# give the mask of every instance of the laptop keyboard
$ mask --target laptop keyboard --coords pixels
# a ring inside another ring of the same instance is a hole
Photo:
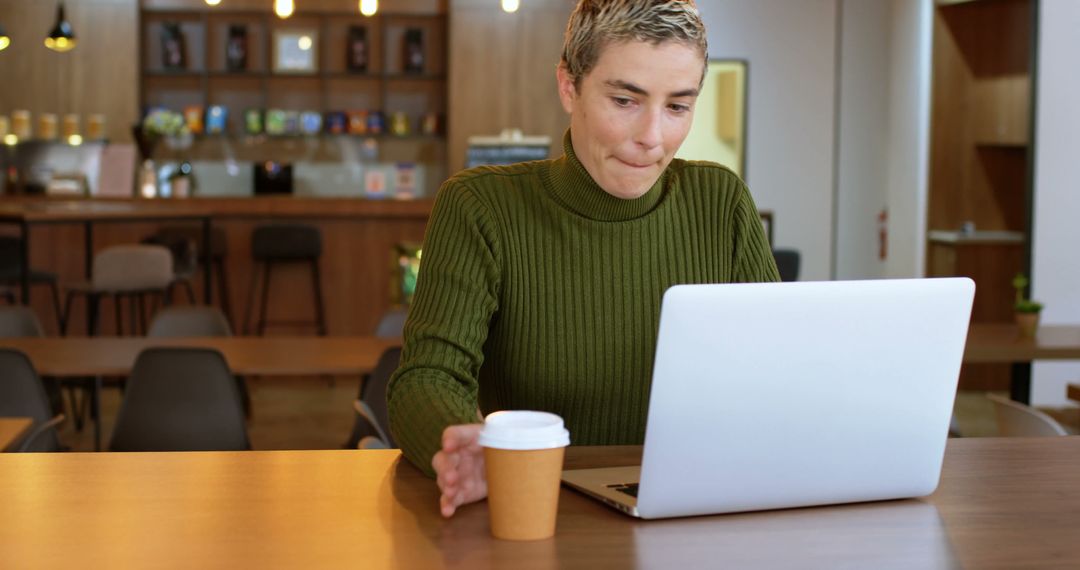
[[[619,492],[621,492],[631,496],[637,498],[639,483],[626,483],[624,484],[617,484],[607,485],[607,487]]]

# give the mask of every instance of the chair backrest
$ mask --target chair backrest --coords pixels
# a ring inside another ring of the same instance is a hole
[[[174,278],[172,255],[168,248],[158,245],[135,244],[107,247],[94,256],[92,270],[92,283],[94,288],[100,291],[113,291],[118,292],[162,289],[167,288]]]
[[[1008,437],[1029,437],[1062,436],[1067,434],[1063,427],[1056,421],[1046,414],[1034,408],[995,394],[987,394],[987,398],[993,401],[1000,435]]]
[[[21,352],[14,349],[0,348],[0,417],[31,417],[35,424],[47,422],[52,418],[52,411],[43,385],[30,360]],[[39,451],[48,452],[57,451],[60,446],[55,430],[51,429],[34,440],[24,451]]]
[[[799,273],[801,256],[799,251],[794,249],[773,249],[772,251],[780,276],[782,282],[790,282],[797,281]]]
[[[113,451],[153,451],[246,450],[250,448],[239,391],[223,356],[216,350],[196,348],[149,348],[139,354],[124,394],[109,449]]]
[[[403,336],[404,325],[407,315],[407,309],[402,308],[388,310],[383,316],[378,324],[375,332],[375,336],[381,338],[399,338]]]
[[[387,398],[387,389],[390,378],[399,365],[401,353],[401,347],[393,347],[384,351],[372,373],[366,378],[360,393],[360,399],[369,406],[377,423],[390,441],[385,442],[392,447],[396,447],[389,429]]]
[[[17,278],[19,275],[21,255],[21,241],[18,237],[12,236],[0,236],[0,277],[7,278]]]
[[[44,331],[34,311],[30,307],[16,305],[12,306],[0,307],[0,337],[39,337],[44,336]]]
[[[220,310],[214,307],[204,306],[181,306],[166,308],[158,312],[151,324],[147,333],[148,337],[207,337],[232,336],[231,329],[227,320]]]

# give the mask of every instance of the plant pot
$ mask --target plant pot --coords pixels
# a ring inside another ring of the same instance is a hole
[[[1018,327],[1020,336],[1026,338],[1034,338],[1038,329],[1040,313],[1023,313],[1017,312],[1015,315],[1015,320]]]

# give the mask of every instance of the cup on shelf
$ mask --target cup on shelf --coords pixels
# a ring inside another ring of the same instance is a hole
[[[29,140],[32,136],[31,115],[29,111],[25,110],[17,110],[12,113],[11,124],[12,133],[20,140]]]
[[[43,113],[39,115],[38,130],[38,137],[43,140],[55,140],[57,137],[57,116],[53,113]]]
[[[101,140],[106,138],[105,131],[106,119],[104,114],[90,114],[87,119],[86,136],[88,140]]]
[[[64,140],[69,140],[80,135],[80,117],[78,114],[70,113],[63,116],[62,136]]]

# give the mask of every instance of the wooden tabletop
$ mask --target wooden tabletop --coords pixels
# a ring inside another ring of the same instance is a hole
[[[33,422],[31,418],[19,417],[0,417],[0,451],[8,451],[13,445],[21,440],[31,427]]]
[[[0,568],[96,568],[100,567],[251,568],[363,567],[368,568],[701,568],[705,567],[818,568],[1077,567],[1080,563],[1080,541],[1076,537],[1080,498],[1080,437],[1034,439],[961,439],[949,441],[940,489],[928,499],[654,521],[635,520],[567,489],[562,490],[556,538],[537,542],[498,541],[489,537],[486,503],[465,507],[449,521],[437,515],[437,487],[393,451],[322,451],[87,454],[11,454],[0,457],[0,545]],[[641,448],[570,448],[569,466],[621,465],[636,462]]]
[[[296,337],[270,336],[264,337],[150,338],[144,337],[58,337],[36,338],[0,338],[0,347],[16,348],[27,355],[40,375],[61,377],[109,375],[122,376],[129,374],[139,353],[145,348],[163,346],[184,346],[214,348],[222,353],[233,373],[243,375],[278,375],[361,374],[372,371],[384,349],[401,344],[399,340],[390,340],[367,336]]]
[[[1034,338],[1021,337],[1016,326],[1012,324],[972,324],[969,329],[969,333],[963,360],[966,363],[1007,363],[1054,359],[1063,360],[1080,359],[1080,326],[1041,326]]]
[[[212,210],[206,206],[198,203],[175,200],[57,200],[40,199],[32,200],[6,201],[0,204],[0,221],[45,222],[67,222],[139,219],[153,219],[200,218],[209,216]]]

